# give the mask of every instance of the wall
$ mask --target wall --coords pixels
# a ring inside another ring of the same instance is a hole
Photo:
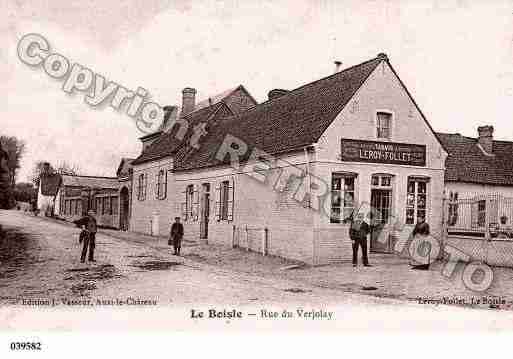
[[[273,185],[280,176],[280,169],[275,168],[268,172],[266,182],[262,183],[252,177],[255,173],[252,168],[246,167],[238,171],[228,168],[219,168],[178,173],[176,175],[176,186],[178,195],[185,196],[185,189],[187,185],[192,184],[197,188],[203,183],[211,183],[211,201],[208,242],[230,245],[232,244],[234,225],[237,232],[243,234],[239,244],[245,248],[245,230],[248,226],[252,250],[261,251],[261,240],[264,228],[268,228],[268,250],[269,254],[312,263],[313,253],[313,221],[311,209],[304,207],[292,198],[294,185],[280,193],[273,189]],[[233,221],[217,221],[215,216],[216,188],[224,180],[232,180],[234,185],[234,202]],[[198,240],[200,232],[200,222],[198,216],[198,220],[190,219],[184,222],[185,238]],[[303,154],[286,157],[286,162],[304,168],[305,160]],[[181,203],[185,201],[184,196],[182,200],[176,201]],[[281,165],[286,164],[282,160]]]
[[[318,141],[315,161],[315,174],[330,187],[332,172],[357,172],[356,185],[356,200],[361,203],[370,203],[371,183],[371,174],[382,173],[393,175],[392,186],[392,212],[401,226],[405,224],[406,191],[408,176],[422,176],[429,177],[428,187],[427,219],[434,235],[441,235],[445,159],[447,155],[388,65],[384,61],[376,69]],[[396,142],[426,145],[426,167],[389,164],[345,162],[340,161],[341,139],[345,138],[386,142],[386,140],[376,138],[376,112],[384,110],[392,113],[392,134],[389,141]],[[326,213],[318,213],[315,217],[316,227],[315,231],[316,261],[320,263],[342,260],[349,260],[352,256],[347,224],[330,223],[329,217],[330,197],[325,200]],[[393,232],[392,228],[385,229]]]
[[[471,198],[482,195],[488,195],[497,194],[501,195],[505,197],[513,198],[513,186],[499,186],[483,184],[477,184],[458,182],[448,182],[445,184],[446,194],[447,196],[451,192],[458,192],[458,199],[466,199]]]
[[[172,167],[172,158],[165,158],[160,160],[145,163],[133,166],[133,180],[131,192],[131,201],[132,205],[131,209],[130,226],[131,231],[147,234],[160,235],[168,235],[170,230],[170,223],[172,222],[176,212],[175,207],[176,204],[174,200],[176,190],[173,186],[173,175],[168,172]],[[156,199],[156,177],[162,168],[167,174],[167,195],[165,199]],[[147,176],[147,190],[145,200],[139,200],[137,195],[139,175],[143,173]]]
[[[37,206],[40,211],[40,214],[49,216],[53,214],[52,210],[54,206],[54,196],[46,196],[41,193],[41,187],[40,185],[38,191]]]

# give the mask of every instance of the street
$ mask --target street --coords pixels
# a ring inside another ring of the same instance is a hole
[[[509,328],[513,318],[513,311],[478,310],[444,305],[421,305],[389,295],[365,295],[350,290],[362,279],[351,278],[352,285],[327,285],[314,275],[337,276],[329,273],[331,266],[301,271],[284,271],[278,268],[286,262],[240,251],[231,252],[226,260],[236,262],[233,253],[244,258],[239,263],[248,263],[244,271],[240,264],[230,266],[218,261],[202,259],[198,243],[184,243],[183,257],[174,256],[171,249],[162,245],[162,239],[154,239],[133,234],[124,239],[119,238],[122,234],[115,231],[102,230],[97,234],[96,263],[80,263],[79,229],[71,224],[34,216],[20,211],[0,211],[0,223],[3,228],[3,238],[0,244],[0,329],[109,329],[129,329],[135,325],[139,329],[169,329],[178,326],[195,328],[199,322],[212,328],[232,322],[238,328],[256,327],[261,328],[290,327],[290,321],[273,319],[272,310],[276,310],[275,317],[285,309],[296,313],[294,325],[323,328],[344,329],[417,329],[420,324],[423,328],[476,329],[492,329]],[[216,319],[204,322],[190,314],[193,310],[218,311]],[[256,320],[252,325],[224,314],[244,310],[244,318]],[[301,317],[302,311],[319,313]],[[222,250],[212,247],[206,249],[213,252]],[[265,274],[262,268],[268,268],[271,275]]]

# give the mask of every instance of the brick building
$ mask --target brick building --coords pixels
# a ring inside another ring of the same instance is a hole
[[[446,151],[385,54],[290,91],[277,89],[270,91],[267,102],[257,104],[245,90],[230,94],[201,108],[178,117],[187,120],[189,130],[177,136],[182,127],[179,123],[151,138],[151,142],[133,163],[132,209],[130,227],[137,232],[166,235],[173,216],[183,217],[186,237],[242,246],[272,254],[316,264],[351,258],[347,218],[361,204],[372,204],[384,233],[392,232],[392,221],[413,227],[419,218],[425,218],[437,234],[441,231]],[[387,251],[393,246],[394,236],[390,235],[390,241],[384,245],[370,238],[370,250]],[[184,89],[184,103],[190,100],[191,89]],[[199,137],[196,124],[204,126],[205,132]]]

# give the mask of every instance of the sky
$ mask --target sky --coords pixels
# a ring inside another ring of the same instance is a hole
[[[472,1],[460,0],[429,1],[425,0],[397,1],[305,1],[206,1],[122,0],[114,2],[99,0],[26,1],[9,0],[0,2],[0,88],[5,102],[0,108],[0,134],[18,137],[27,143],[17,181],[26,181],[36,161],[46,160],[54,164],[64,160],[79,167],[84,174],[113,176],[122,157],[136,157],[142,148],[138,137],[143,135],[124,111],[116,111],[109,107],[93,108],[84,102],[84,93],[66,94],[62,89],[62,81],[51,78],[40,68],[33,68],[20,61],[16,51],[19,40],[27,33],[39,33],[47,39],[53,52],[60,53],[74,63],[78,63],[131,90],[142,87],[148,91],[152,100],[163,105],[181,105],[181,89],[195,87],[198,101],[241,84],[260,102],[266,99],[268,91],[274,88],[292,89],[333,73],[335,59],[343,62],[342,68],[357,64],[384,52],[435,130],[476,137],[478,125],[494,125],[496,139],[513,140],[513,0]]]

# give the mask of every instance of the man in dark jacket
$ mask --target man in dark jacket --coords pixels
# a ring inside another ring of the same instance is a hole
[[[180,217],[175,217],[175,222],[172,224],[170,234],[170,239],[172,240],[174,248],[174,254],[179,256],[180,254],[181,247],[181,243],[184,233],[184,228],[182,224],[180,222]]]
[[[363,265],[367,267],[372,266],[368,263],[367,246],[367,236],[370,232],[370,227],[364,220],[364,213],[357,213],[356,218],[351,221],[349,232],[350,237],[352,242],[353,258],[352,262],[354,267],[356,267],[357,263],[358,247],[360,246],[362,250],[362,255]]]
[[[89,251],[88,261],[95,262],[94,258],[95,242],[95,237],[97,230],[97,224],[96,220],[94,216],[94,211],[90,210],[87,216],[73,222],[79,227],[83,227],[84,231],[80,234],[80,238],[83,243],[83,247],[81,257],[81,262],[84,263],[85,261],[88,249]]]

